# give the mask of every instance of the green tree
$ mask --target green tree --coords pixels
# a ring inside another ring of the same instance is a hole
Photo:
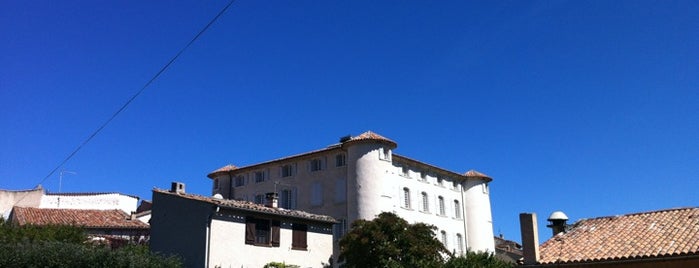
[[[493,253],[483,252],[473,252],[469,251],[463,256],[454,257],[447,261],[443,267],[444,268],[510,268],[514,267],[514,264],[500,259],[496,257]]]
[[[49,226],[15,226],[5,221],[0,218],[0,267],[150,267],[154,268],[161,267],[182,267],[181,261],[177,258],[158,255],[150,252],[148,247],[140,245],[131,245],[114,250],[103,246],[86,243],[87,237],[80,227],[55,225]]]
[[[445,260],[444,258],[452,255],[441,242],[437,240],[434,233],[436,227],[422,223],[411,224],[392,213],[384,212],[372,221],[358,220],[352,223],[351,229],[340,241],[340,258],[345,260],[344,267],[349,268],[380,267],[418,267],[433,268],[441,267]]]

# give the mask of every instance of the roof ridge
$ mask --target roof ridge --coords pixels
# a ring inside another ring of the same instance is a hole
[[[644,215],[666,212],[684,210],[691,210],[695,209],[699,210],[699,207],[674,207],[676,208],[671,208],[655,210],[646,211],[630,213],[628,214],[622,214],[603,216],[596,217],[590,218],[583,218],[579,219],[576,223],[584,220],[586,220],[607,219],[625,217]]]

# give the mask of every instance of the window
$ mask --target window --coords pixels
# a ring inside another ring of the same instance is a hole
[[[391,156],[390,149],[386,148],[380,148],[379,151],[379,159],[389,161],[391,160]]]
[[[310,170],[313,171],[317,171],[322,170],[322,161],[319,159],[314,159],[310,161]]]
[[[246,218],[245,243],[247,244],[265,246],[279,247],[280,227],[280,222],[264,219],[260,219],[249,217]]]
[[[437,178],[437,184],[440,186],[444,186],[443,179],[444,178],[438,177]]]
[[[217,178],[215,179],[214,180],[214,189],[219,189],[220,185],[220,182],[218,178]]]
[[[410,178],[409,168],[404,166],[403,168],[402,166],[402,175],[405,177]]]
[[[463,239],[461,234],[456,234],[456,237],[457,251],[459,255],[463,255],[463,248],[464,250],[463,243]]]
[[[488,194],[489,190],[488,184],[487,183],[483,183],[485,184],[482,184],[482,190],[484,194]]]
[[[281,168],[281,177],[288,177],[293,176],[293,166],[289,164],[285,165],[284,164]]]
[[[263,204],[264,202],[264,195],[262,194],[258,194],[254,196],[254,203],[259,204]]]
[[[410,192],[409,188],[405,187],[404,189],[403,187],[403,207],[406,208],[411,208],[410,204],[411,204],[410,196]]]
[[[240,175],[235,177],[235,181],[234,184],[236,187],[243,186],[245,182],[245,177],[242,175]]]
[[[322,205],[323,201],[322,188],[322,186],[320,182],[315,182],[311,184],[311,205],[314,206],[318,206]]]
[[[452,181],[452,185],[454,190],[458,190],[459,188],[459,182],[457,181]]]
[[[446,231],[441,231],[441,242],[445,245],[443,246],[448,247],[447,242],[448,242],[447,239],[447,235]]]
[[[307,225],[303,224],[293,224],[292,229],[292,245],[291,249],[294,250],[306,250],[307,248],[307,229],[308,229]]]
[[[281,191],[280,196],[279,205],[281,208],[288,209],[295,209],[296,207],[296,190],[289,189],[285,189]]]
[[[335,199],[334,201],[338,203],[341,202],[345,202],[346,200],[347,195],[346,184],[346,179],[342,178],[344,179],[339,179],[335,181],[335,196],[334,194]]]
[[[335,156],[336,163],[336,167],[346,166],[346,156],[343,154],[339,154]]]
[[[428,196],[426,192],[422,192],[421,194],[422,198],[422,211],[425,212],[429,212],[429,203]]]
[[[445,205],[444,198],[441,196],[438,197],[439,215],[445,215]]]
[[[263,171],[259,171],[255,172],[255,182],[257,183],[264,182],[265,178],[265,172]]]
[[[454,217],[458,219],[461,218],[461,209],[460,202],[458,200],[454,200]]]
[[[421,172],[420,175],[421,180],[423,181],[427,181],[427,174],[425,172]]]

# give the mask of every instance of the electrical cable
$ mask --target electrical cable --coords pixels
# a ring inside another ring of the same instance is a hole
[[[94,131],[62,161],[41,180],[36,186],[37,186],[43,183],[49,178],[59,169],[69,161],[79,151],[97,135],[114,119],[123,111],[142,93],[185,51],[215,22],[218,18],[222,16],[225,12],[236,0],[230,0],[228,4],[212,19],[173,57],[138,91],[132,96],[110,117]],[[15,205],[20,202],[27,195],[25,195],[13,204]]]

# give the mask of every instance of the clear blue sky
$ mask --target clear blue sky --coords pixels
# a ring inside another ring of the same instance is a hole
[[[188,192],[210,194],[210,182],[205,175],[226,164],[245,165],[325,147],[342,136],[371,130],[397,141],[397,153],[458,172],[475,169],[492,176],[491,198],[495,232],[519,241],[518,212],[537,212],[541,227],[552,210],[564,210],[572,220],[699,204],[699,1],[259,1],[239,0],[167,71],[63,168],[78,173],[64,175],[62,191],[118,191],[149,199],[152,187],[167,188],[172,180],[186,182]],[[221,1],[0,1],[0,189],[31,189],[146,82],[227,3]],[[58,191],[58,173],[42,183],[49,191]],[[542,242],[550,233],[542,227]]]

